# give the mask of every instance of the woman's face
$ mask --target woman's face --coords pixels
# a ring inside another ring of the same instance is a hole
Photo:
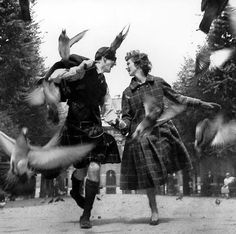
[[[135,75],[138,70],[138,69],[132,60],[132,58],[130,58],[127,62],[127,66],[126,70],[127,70],[130,76],[135,76]]]

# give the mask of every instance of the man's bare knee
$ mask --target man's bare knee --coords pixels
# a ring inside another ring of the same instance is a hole
[[[88,179],[92,180],[93,181],[99,181],[100,177],[100,165],[98,164],[99,163],[91,162],[88,168],[88,174],[87,172]]]

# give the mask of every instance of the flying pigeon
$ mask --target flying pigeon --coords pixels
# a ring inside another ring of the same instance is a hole
[[[228,61],[233,58],[235,58],[236,50],[234,47],[230,47],[221,49],[215,51],[211,51],[207,46],[203,46],[199,53],[198,53],[196,57],[195,68],[195,75],[203,75],[208,71],[212,71],[218,69],[222,69],[226,63]]]
[[[207,34],[209,33],[211,25],[214,19],[216,19],[222,12],[222,11],[226,12],[229,17],[229,21],[231,32],[235,38],[236,34],[236,4],[235,0],[202,0],[201,5],[201,11],[204,11],[203,17],[201,23],[200,21],[199,29],[203,32]]]
[[[59,139],[59,131],[55,134],[47,144],[42,147],[38,146],[34,146],[30,144],[27,136],[28,128],[22,128],[21,131],[16,140],[12,139],[4,133],[0,131],[0,147],[10,158],[10,167],[6,179],[7,183],[16,182],[19,180],[28,181],[36,173],[42,173],[42,174],[55,170],[60,171],[68,167],[72,164],[80,160],[88,154],[93,148],[95,144],[86,144],[71,146],[57,146]]]
[[[163,111],[163,112],[159,117],[160,109],[156,103],[156,101],[154,97],[150,96],[146,96],[144,101],[145,117],[142,122],[138,125],[132,137],[134,138],[139,137],[146,133],[147,134],[151,132],[153,128],[153,127],[161,125],[165,123],[173,118],[182,112],[186,109],[186,105],[178,104],[173,104]]]
[[[220,15],[225,16],[229,25],[229,32],[235,40],[236,36],[236,0],[202,0],[201,6],[201,10],[204,11],[204,15],[199,27],[204,33],[208,34],[213,21],[215,19]],[[195,75],[204,74],[207,70],[222,69],[227,61],[231,59],[236,59],[236,50],[233,42],[232,45],[219,49],[215,51],[211,50],[208,46],[204,46],[199,53],[196,58]],[[217,21],[214,21],[214,28],[224,27]]]
[[[62,30],[58,40],[58,47],[59,53],[62,59],[61,61],[55,63],[49,70],[44,77],[37,81],[38,86],[32,91],[26,95],[26,100],[29,104],[34,106],[46,104],[48,111],[48,119],[52,121],[53,123],[58,124],[59,121],[57,104],[60,100],[60,95],[59,88],[55,84],[53,80],[49,82],[48,80],[52,74],[56,69],[63,68],[68,68],[72,66],[75,66],[82,62],[86,58],[81,56],[70,55],[70,47],[81,39],[82,39],[85,34],[88,30],[84,30],[72,38],[70,39],[66,34],[66,30]]]
[[[236,120],[232,120],[228,122],[225,122],[222,115],[217,115],[212,121],[207,118],[197,124],[196,128],[195,137],[195,141],[194,145],[196,150],[200,152],[203,147],[207,146],[211,146],[216,147],[228,145],[233,143],[236,142]]]
[[[202,20],[200,23],[199,28],[201,31],[207,34],[209,32],[212,21],[223,11],[228,2],[228,0],[202,0],[201,5],[201,11],[205,12],[204,13]]]
[[[35,106],[39,106],[45,104],[55,104],[57,105],[60,101],[60,93],[59,88],[53,83],[55,82],[48,82],[44,80],[42,83],[42,85],[38,87],[28,94],[26,95],[25,99],[30,105]]]
[[[229,21],[231,32],[234,38],[236,37],[236,4],[235,0],[229,0],[228,3],[228,7],[227,11],[229,16]]]
[[[70,47],[77,42],[83,38],[85,34],[88,30],[85,30],[76,35],[72,38],[71,39],[67,36],[66,31],[67,30],[63,29],[58,39],[58,50],[61,57],[63,61],[67,61],[69,60],[70,52]]]
[[[45,104],[48,110],[48,119],[52,121],[54,124],[58,124],[60,120],[59,117],[58,105],[61,99],[60,94],[59,88],[56,86],[54,82],[49,82],[45,80],[43,80],[42,84],[29,93],[25,96],[25,101],[31,105],[32,106],[38,106],[43,105]]]
[[[110,50],[115,52],[120,46],[123,41],[126,37],[129,31],[130,26],[129,24],[126,30],[126,32],[124,32],[124,31],[126,27],[126,26],[124,27],[120,33],[119,33],[111,44],[109,50],[110,48]]]

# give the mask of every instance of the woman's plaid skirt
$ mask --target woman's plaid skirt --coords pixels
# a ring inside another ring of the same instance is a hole
[[[182,169],[187,168],[192,169],[192,164],[188,153],[179,135],[177,130],[171,121],[153,129],[151,135],[146,135],[138,139],[132,139],[128,136],[125,144],[121,166],[121,173],[120,188],[123,190],[135,190],[156,187],[165,183],[167,179],[168,174],[173,173]]]
[[[118,148],[114,137],[107,133],[103,131],[102,126],[95,126],[97,128],[99,133],[97,137],[89,137],[88,131],[94,127],[93,125],[87,125],[78,127],[72,124],[66,123],[65,124],[62,129],[60,139],[60,145],[72,145],[88,143],[95,142],[96,146],[89,154],[80,161],[73,166],[79,168],[83,168],[89,165],[90,162],[96,162],[100,164],[111,163],[120,163],[121,160]]]

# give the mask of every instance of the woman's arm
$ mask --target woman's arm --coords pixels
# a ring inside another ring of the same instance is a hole
[[[162,83],[164,94],[168,99],[178,104],[181,104],[186,105],[192,107],[200,107],[208,109],[219,108],[220,108],[220,105],[216,103],[210,102],[206,102],[199,99],[186,96],[180,94],[173,90],[170,85],[163,80]]]

